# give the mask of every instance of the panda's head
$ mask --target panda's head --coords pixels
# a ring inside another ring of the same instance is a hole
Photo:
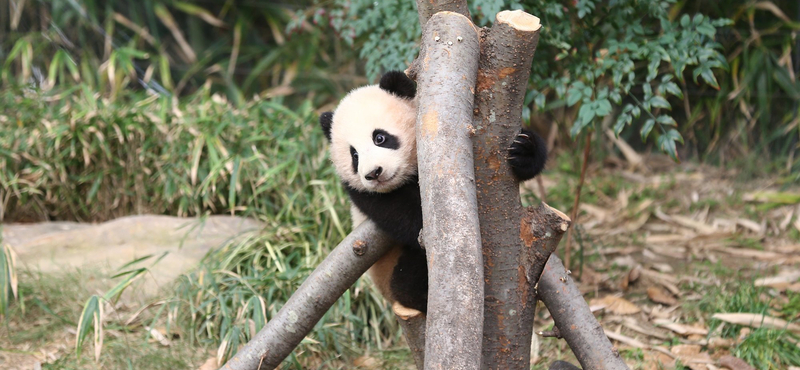
[[[320,123],[326,136],[330,142],[331,158],[338,174],[345,184],[356,190],[368,192],[389,192],[403,185],[417,174],[416,142],[415,137],[416,104],[413,99],[416,91],[415,83],[402,72],[387,72],[381,79],[379,85],[370,85],[353,90],[342,100],[334,112],[325,112],[320,117]]]

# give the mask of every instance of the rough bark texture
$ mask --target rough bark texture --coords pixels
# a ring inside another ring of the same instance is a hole
[[[423,30],[428,20],[435,14],[439,12],[446,11],[458,13],[470,19],[470,14],[466,0],[416,0],[420,25]]]
[[[551,255],[539,280],[538,295],[548,308],[559,331],[560,336],[565,339],[583,368],[594,370],[618,370],[629,369],[622,359],[605,334],[602,327],[594,317],[576,285],[560,260],[556,255]]]
[[[319,320],[342,294],[376,261],[389,250],[393,242],[386,234],[382,232],[370,221],[365,221],[348,235],[325,259],[306,280],[281,309],[254,338],[220,369],[230,370],[274,369],[281,363],[310,331]]]
[[[538,40],[539,19],[522,11],[504,11],[499,13],[492,28],[483,30],[481,37],[481,51],[475,97],[475,113],[473,124],[476,130],[473,143],[485,280],[483,354],[482,369],[527,369],[530,365],[530,350],[534,307],[534,294],[529,294],[535,285],[538,275],[529,280],[527,275],[518,273],[525,264],[520,229],[519,216],[522,212],[519,193],[519,185],[508,164],[508,150],[520,129],[522,110],[531,64]]]
[[[407,308],[395,302],[392,307],[394,312],[403,331],[404,336],[412,353],[417,369],[421,370],[424,368],[426,317],[424,314],[416,310]]]
[[[483,268],[473,164],[472,144],[470,138],[479,49],[478,32],[470,20],[461,14],[450,12],[438,12],[429,19],[422,36],[421,67],[417,78],[419,103],[416,132],[423,217],[422,243],[426,249],[429,271],[429,292],[425,360],[425,369],[476,369],[480,368],[483,318]]]

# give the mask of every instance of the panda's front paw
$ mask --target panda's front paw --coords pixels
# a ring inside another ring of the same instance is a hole
[[[529,130],[523,129],[516,136],[509,150],[509,164],[514,174],[519,181],[526,181],[536,176],[543,170],[547,157],[547,149],[544,140],[537,134]]]

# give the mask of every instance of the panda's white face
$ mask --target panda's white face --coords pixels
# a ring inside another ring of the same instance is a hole
[[[349,186],[359,191],[376,192],[389,192],[405,184],[409,179],[417,174],[417,165],[415,131],[416,106],[413,100],[397,97],[381,89],[375,85],[355,89],[343,99],[333,114],[330,133],[332,161],[340,178]]]

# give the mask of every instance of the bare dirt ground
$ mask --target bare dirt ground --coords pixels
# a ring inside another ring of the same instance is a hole
[[[776,357],[774,353],[742,345],[759,326],[800,333],[797,305],[800,297],[800,189],[782,184],[780,180],[743,182],[736,179],[735,172],[694,165],[675,166],[667,163],[668,170],[631,172],[625,169],[609,173],[607,169],[591,171],[573,235],[577,241],[572,243],[573,270],[589,303],[608,335],[625,356],[632,369],[667,369],[688,367],[693,370],[753,369],[734,355],[754,363],[753,356]],[[562,341],[539,337],[533,353],[542,363],[566,356],[569,351]],[[796,335],[785,335],[788,352],[800,353]],[[562,180],[550,178],[544,185],[551,194],[564,185]],[[543,320],[537,319],[536,330],[549,329],[553,322],[546,313]],[[766,365],[762,361],[757,368],[787,368],[786,364]],[[540,194],[537,184],[526,184],[529,191]]]

